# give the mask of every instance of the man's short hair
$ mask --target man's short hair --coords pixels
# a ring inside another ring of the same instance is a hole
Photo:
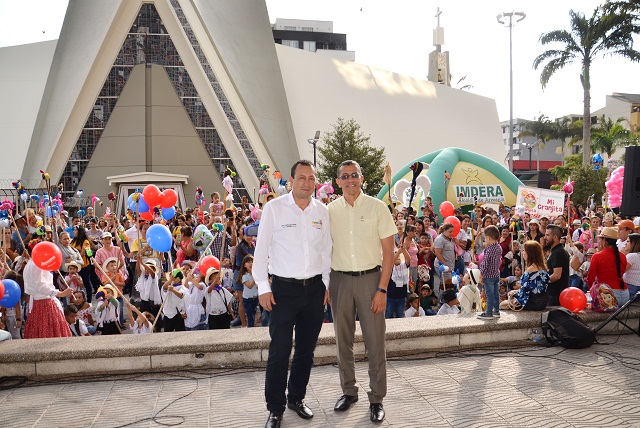
[[[547,230],[550,231],[553,236],[557,236],[559,240],[562,236],[562,233],[563,231],[561,227],[557,225],[549,225],[548,227],[547,225]]]
[[[362,174],[360,165],[355,161],[353,160],[345,160],[338,166],[337,171],[337,176],[341,175],[340,174],[340,171],[343,166],[356,166],[357,169],[359,174]]]
[[[303,159],[300,160],[299,159],[296,163],[295,162],[291,168],[291,177],[295,178],[295,172],[297,168],[298,164],[299,165],[309,166],[315,169],[314,165],[311,161]]]
[[[496,226],[494,225],[490,225],[485,228],[484,231],[485,236],[487,236],[497,241],[498,240],[500,236],[500,232]]]

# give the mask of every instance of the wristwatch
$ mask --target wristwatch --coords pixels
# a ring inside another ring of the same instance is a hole
[[[387,290],[379,287],[377,288],[377,292],[382,292],[380,293],[386,294],[387,292]]]

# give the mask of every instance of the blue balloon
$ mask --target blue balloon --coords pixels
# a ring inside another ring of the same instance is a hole
[[[445,269],[445,265],[444,264],[440,264],[439,268],[439,272],[442,273],[443,273]]]
[[[51,207],[51,211],[52,210],[54,216],[58,216],[57,215],[60,211],[60,206],[56,204]]]
[[[140,213],[149,211],[150,207],[149,206],[145,201],[141,193],[138,200],[138,212],[140,212]],[[135,208],[134,206],[134,210],[135,212]]]
[[[159,224],[153,224],[147,231],[146,236],[148,245],[154,250],[160,252],[166,252],[170,250],[172,246],[172,238],[171,233],[167,227],[163,225]]]
[[[4,295],[2,299],[0,299],[0,306],[7,308],[11,308],[15,306],[20,300],[21,296],[21,290],[18,284],[14,281],[10,279],[3,279],[2,282],[4,285]]]
[[[46,211],[45,216],[48,217],[53,217],[51,206],[46,206]]]
[[[172,219],[175,215],[175,209],[174,207],[171,207],[167,208],[163,208],[162,211],[162,217],[167,220],[168,220]]]

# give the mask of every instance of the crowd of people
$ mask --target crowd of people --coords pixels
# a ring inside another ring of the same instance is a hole
[[[266,426],[279,427],[285,405],[307,420],[314,415],[304,401],[316,341],[323,322],[332,322],[335,329],[342,394],[334,409],[343,412],[358,400],[354,369],[353,344],[356,318],[360,323],[369,357],[371,421],[384,420],[382,401],[386,393],[385,318],[474,315],[483,320],[496,320],[503,309],[539,310],[559,305],[561,292],[571,285],[591,295],[598,286],[599,305],[621,306],[640,291],[640,217],[624,218],[600,207],[585,211],[569,203],[563,215],[532,217],[520,207],[475,207],[468,215],[455,208],[456,223],[440,221],[429,196],[418,212],[400,205],[391,206],[362,193],[364,178],[356,161],[345,161],[339,167],[336,180],[344,195],[323,200],[313,198],[317,184],[313,164],[299,160],[291,169],[292,192],[277,198],[272,194],[255,207],[244,197],[237,207],[228,207],[217,192],[211,195],[211,205],[176,210],[175,218],[144,221],[131,208],[120,218],[112,214],[97,216],[94,207],[87,207],[85,216],[71,216],[64,210],[55,218],[45,217],[45,207],[16,212],[10,227],[4,230],[0,254],[2,278],[16,280],[23,294],[14,307],[0,308],[0,333],[13,339],[123,334],[126,330],[134,334],[266,326],[272,338],[267,366],[265,394],[270,415]],[[39,268],[31,258],[32,250],[41,242],[55,243],[62,255],[62,266],[53,273]],[[153,224],[164,224],[171,232],[171,250],[162,253],[151,247],[147,234]],[[296,345],[288,384],[287,373],[294,332]],[[218,262],[204,266],[208,255],[213,255]]]

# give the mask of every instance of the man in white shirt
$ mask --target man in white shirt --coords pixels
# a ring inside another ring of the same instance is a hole
[[[316,174],[312,162],[301,160],[292,165],[291,174],[292,192],[265,204],[261,218],[254,255],[253,276],[258,288],[260,305],[271,313],[269,328],[271,339],[265,379],[265,399],[270,413],[266,428],[280,427],[285,406],[293,410],[303,419],[313,418],[313,413],[304,402],[316,344],[324,319],[324,307],[328,302],[328,291],[332,246],[328,211],[325,205],[312,198],[316,185]],[[294,327],[296,345],[291,366],[291,373],[287,384],[287,369],[291,352]],[[268,279],[271,273],[271,285]]]

